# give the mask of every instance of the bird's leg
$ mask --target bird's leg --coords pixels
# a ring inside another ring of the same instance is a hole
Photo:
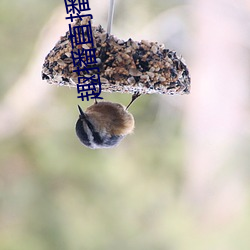
[[[140,96],[142,95],[138,92],[140,91],[135,92],[132,96],[132,99],[128,105],[127,104],[126,110],[130,107],[133,102]]]

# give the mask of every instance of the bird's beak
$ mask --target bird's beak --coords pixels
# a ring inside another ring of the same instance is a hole
[[[79,111],[80,115],[80,118],[86,118],[85,114],[79,105],[78,106]]]

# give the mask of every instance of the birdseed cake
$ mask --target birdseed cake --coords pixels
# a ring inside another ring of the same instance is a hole
[[[133,93],[138,92],[141,94],[151,94],[155,93],[164,94],[188,94],[190,91],[190,78],[188,69],[182,57],[177,55],[174,51],[164,48],[164,45],[160,45],[156,42],[151,42],[143,40],[139,42],[130,39],[126,41],[119,39],[112,35],[110,35],[100,26],[92,26],[93,43],[93,48],[96,48],[96,64],[88,68],[98,67],[101,81],[101,90],[105,92]],[[69,30],[66,35],[62,36],[55,46],[46,57],[42,70],[42,79],[51,84],[76,87],[79,76],[89,76],[98,72],[95,70],[88,70],[88,73],[81,71],[79,75],[75,71],[72,56],[72,47]],[[77,19],[72,26],[86,25],[90,19],[88,16],[81,19]],[[81,49],[90,49],[92,46],[91,44],[76,45],[74,51]]]

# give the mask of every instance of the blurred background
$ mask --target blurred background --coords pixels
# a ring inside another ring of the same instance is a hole
[[[250,87],[250,0],[137,0],[116,0],[113,34],[119,38],[126,39],[158,41],[185,58],[190,71],[192,82],[191,94],[187,96],[171,96],[149,95],[140,97],[130,109],[136,119],[136,128],[134,134],[127,137],[116,149],[91,150],[82,146],[75,135],[74,126],[78,117],[77,104],[81,104],[84,109],[92,103],[78,101],[76,89],[51,85],[41,80],[41,70],[44,58],[69,27],[63,0],[25,0],[13,1],[1,0],[0,5],[0,206],[0,250],[108,250],[112,249],[127,250],[223,250],[250,250]],[[106,28],[109,0],[89,0],[95,26],[101,24]],[[132,96],[124,94],[102,94],[105,99],[126,105]]]

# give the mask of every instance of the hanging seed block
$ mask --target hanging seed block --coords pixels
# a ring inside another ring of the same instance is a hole
[[[184,62],[182,57],[177,56],[175,52],[164,48],[164,45],[158,45],[158,43],[145,41],[137,42],[131,39],[124,41],[106,33],[106,31],[100,26],[96,27],[92,26],[92,31],[94,43],[94,48],[96,48],[96,64],[88,65],[88,68],[98,67],[102,85],[102,91],[107,92],[132,93],[137,92],[144,94],[150,94],[154,93],[165,94],[188,94],[190,90],[190,81],[189,72]],[[75,72],[76,68],[73,64],[72,53],[71,55],[72,47],[69,30],[64,37],[63,35],[55,46],[46,57],[42,70],[42,79],[51,84],[62,85],[76,87],[79,76],[83,76],[89,77],[98,72],[95,70],[81,71],[79,75]],[[87,18],[77,19],[73,26],[86,25],[91,18]],[[78,49],[88,49],[92,48],[91,44],[76,45],[73,52],[77,52]]]

